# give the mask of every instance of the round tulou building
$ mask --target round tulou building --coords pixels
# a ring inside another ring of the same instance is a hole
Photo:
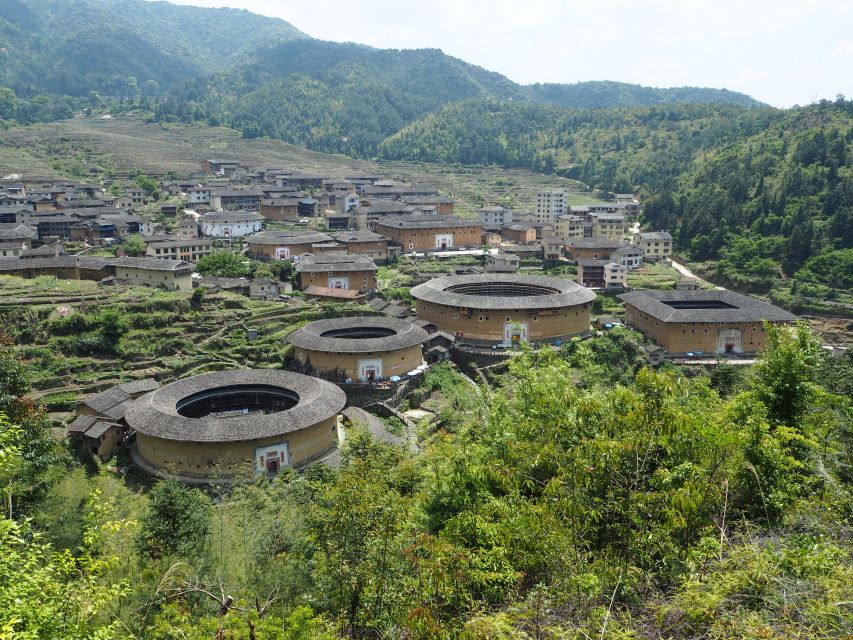
[[[336,379],[364,382],[395,376],[404,376],[422,363],[422,344],[428,337],[428,333],[423,329],[409,322],[389,317],[348,317],[321,320],[310,323],[290,334],[287,339],[295,348],[295,357],[298,364],[305,371]]]
[[[588,289],[570,281],[551,277],[508,274],[476,274],[435,278],[410,290],[415,299],[418,318],[434,324],[443,331],[454,334],[461,343],[494,345],[516,342],[548,342],[585,334],[589,331],[591,305],[597,295]]]
[[[124,416],[129,427],[136,432],[135,461],[150,473],[180,477],[185,479],[244,478],[266,475],[273,476],[285,466],[299,466],[323,455],[337,444],[337,416],[346,402],[344,392],[334,384],[292,372],[263,370],[232,370],[198,375],[171,383],[133,401]]]

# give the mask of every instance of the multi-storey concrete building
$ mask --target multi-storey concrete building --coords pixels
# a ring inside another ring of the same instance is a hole
[[[537,221],[553,223],[557,217],[567,212],[567,192],[563,189],[558,189],[554,190],[537,192],[536,209]]]

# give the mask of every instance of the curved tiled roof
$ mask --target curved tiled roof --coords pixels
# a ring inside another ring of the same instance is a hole
[[[260,369],[238,369],[198,375],[174,382],[135,400],[126,411],[125,419],[131,428],[142,434],[167,440],[191,442],[228,442],[252,440],[272,437],[300,430],[335,416],[344,407],[346,400],[344,392],[332,383],[305,375],[280,370]],[[218,388],[218,387],[253,385],[278,387],[298,395],[298,403],[289,409],[269,414],[258,413],[224,418],[211,417],[189,418],[178,414],[177,406],[180,401],[198,393]]]
[[[376,317],[366,316],[326,319],[310,323],[288,335],[288,341],[296,347],[316,351],[343,353],[365,353],[389,351],[405,348],[420,344],[427,339],[428,333],[422,328],[400,319],[380,316]],[[340,338],[323,336],[324,333],[331,331],[363,328],[395,331],[394,335],[370,338]]]
[[[411,289],[411,294],[414,298],[437,304],[459,307],[485,309],[539,309],[567,307],[591,302],[597,297],[595,293],[576,283],[558,278],[539,276],[528,276],[513,274],[471,274],[473,275],[447,276],[433,279]],[[511,288],[511,286],[541,288],[552,291],[536,295],[479,295],[453,291],[448,289],[460,286],[487,285],[491,283]]]

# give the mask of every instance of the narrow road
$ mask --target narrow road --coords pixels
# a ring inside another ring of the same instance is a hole
[[[724,287],[717,286],[712,283],[708,282],[702,278],[696,275],[685,266],[679,263],[675,259],[670,258],[670,262],[673,267],[681,274],[686,277],[690,278],[694,278],[711,286],[719,290],[724,290]]]

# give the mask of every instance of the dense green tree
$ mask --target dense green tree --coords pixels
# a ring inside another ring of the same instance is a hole
[[[6,87],[0,87],[0,120],[13,120],[16,115],[18,102],[17,101],[17,97],[14,91]]]
[[[128,256],[140,256],[144,254],[146,246],[145,242],[139,234],[132,234],[125,238],[122,245],[125,252]]]
[[[207,545],[211,527],[212,510],[210,500],[199,489],[189,488],[175,480],[167,480],[159,483],[150,493],[150,504],[147,512],[143,516],[137,544],[141,553],[152,558],[174,555],[188,557],[195,555]]]
[[[196,264],[196,270],[201,274],[206,276],[229,277],[246,277],[251,275],[252,271],[252,261],[243,256],[224,251],[217,251],[198,260]]]
[[[755,377],[754,386],[758,397],[767,408],[769,417],[772,422],[793,427],[798,426],[810,405],[815,393],[817,372],[821,356],[820,342],[811,332],[806,324],[801,322],[794,326],[768,324],[765,328],[767,332],[767,347],[755,368]]]
[[[157,200],[159,197],[159,182],[155,179],[141,174],[134,177],[134,183],[144,191],[146,197]]]
[[[128,585],[103,583],[101,579],[115,562],[115,558],[103,555],[99,546],[102,533],[127,524],[113,521],[98,525],[93,518],[88,519],[83,546],[73,554],[68,550],[55,551],[28,522],[18,522],[2,516],[0,520],[0,635],[4,638],[46,638],[67,640],[116,638],[124,636],[118,622],[107,616],[109,606],[128,592]],[[0,484],[5,489],[23,462],[19,440],[21,429],[10,426],[4,415],[0,413]],[[92,510],[107,510],[107,505],[98,505],[99,496],[95,494],[88,500],[87,507]]]

